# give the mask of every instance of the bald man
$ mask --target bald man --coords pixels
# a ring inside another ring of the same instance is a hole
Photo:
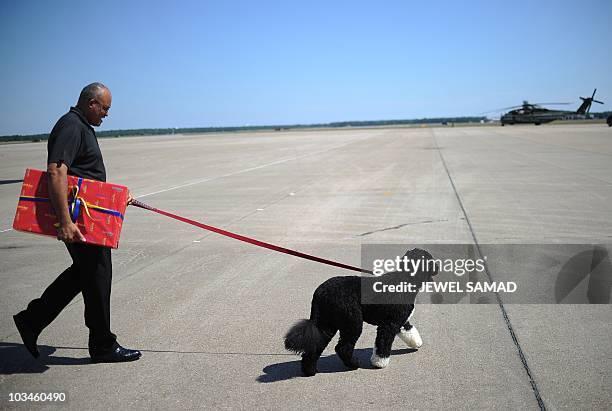
[[[85,323],[89,330],[89,352],[93,362],[120,362],[137,360],[142,354],[138,351],[125,348],[119,345],[110,327],[110,300],[112,277],[111,249],[87,243],[76,225],[71,219],[68,208],[67,175],[71,175],[106,182],[106,173],[101,152],[93,126],[100,126],[111,108],[112,98],[109,88],[100,83],[92,83],[82,89],[76,106],[58,120],[49,137],[47,165],[49,196],[59,221],[57,238],[65,243],[73,262],[43,293],[41,297],[30,302],[25,310],[14,316],[15,323],[26,348],[35,358],[39,357],[37,339],[42,330],[51,323],[76,295],[82,293],[85,306]],[[128,197],[128,204],[132,200],[131,193]]]

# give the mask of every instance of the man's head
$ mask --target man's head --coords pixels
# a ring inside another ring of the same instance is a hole
[[[112,96],[109,89],[101,83],[95,82],[84,87],[80,94],[77,106],[83,113],[91,125],[100,126],[103,118],[107,116],[111,106],[112,100]]]

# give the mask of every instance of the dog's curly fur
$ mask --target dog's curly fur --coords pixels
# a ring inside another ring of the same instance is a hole
[[[298,321],[285,335],[285,349],[302,355],[301,366],[303,374],[311,377],[317,373],[316,364],[323,351],[338,330],[341,338],[334,349],[342,361],[349,369],[359,369],[359,362],[353,355],[355,345],[362,332],[363,322],[377,326],[377,334],[371,362],[375,367],[382,368],[388,364],[393,340],[397,335],[412,348],[419,348],[422,342],[417,330],[408,320],[414,309],[414,304],[363,304],[361,297],[362,281],[374,281],[372,279],[356,276],[332,277],[320,285],[313,294],[310,318]],[[394,272],[375,278],[396,281],[408,278],[414,281],[414,277],[402,272]],[[406,253],[409,259],[432,258],[428,251],[413,249]],[[437,272],[418,272],[421,283]]]

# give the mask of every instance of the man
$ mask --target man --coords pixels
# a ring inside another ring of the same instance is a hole
[[[68,211],[67,174],[106,182],[106,170],[93,126],[99,126],[110,110],[112,97],[108,88],[100,83],[91,83],[81,91],[77,105],[58,120],[49,137],[47,163],[49,196],[59,221],[57,238],[65,243],[73,262],[44,292],[41,297],[30,302],[27,309],[14,316],[14,320],[25,346],[34,357],[38,357],[37,339],[42,330],[51,323],[78,293],[82,291],[85,308],[85,322],[89,330],[89,352],[93,362],[120,362],[137,360],[142,354],[138,351],[124,348],[118,344],[110,326],[110,299],[112,276],[111,248],[87,244],[77,225],[72,222]],[[128,205],[133,197],[128,193]]]

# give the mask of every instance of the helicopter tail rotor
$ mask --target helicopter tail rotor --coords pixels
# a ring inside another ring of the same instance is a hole
[[[605,104],[602,102],[594,99],[595,94],[597,90],[595,88],[591,97],[580,97],[580,98],[583,102],[582,104],[577,111],[578,114],[588,114],[590,110],[591,106],[593,102],[600,104]]]

